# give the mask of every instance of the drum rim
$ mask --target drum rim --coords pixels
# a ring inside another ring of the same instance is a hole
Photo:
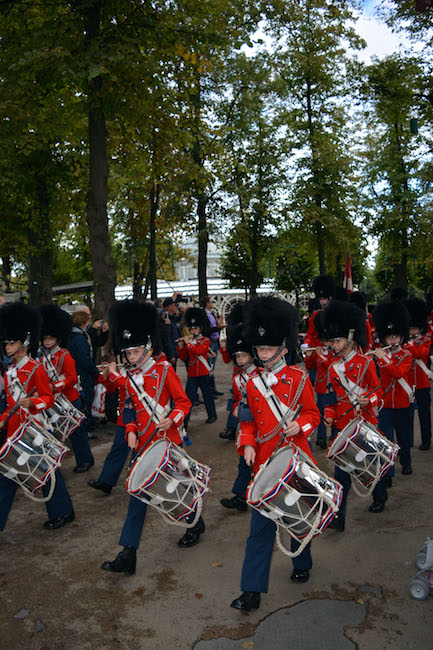
[[[257,504],[263,503],[267,504],[270,497],[274,498],[283,488],[286,480],[291,477],[296,470],[296,467],[292,467],[296,460],[299,460],[299,450],[289,445],[287,445],[279,450],[274,458],[282,452],[288,450],[292,451],[292,456],[286,470],[282,477],[278,479],[278,483],[273,486],[271,490],[257,500],[253,501],[249,499],[252,496],[251,491],[255,488],[254,483],[265,470],[270,467],[270,463],[266,462],[261,466],[257,474],[248,487],[246,499],[249,504],[253,506]]]
[[[170,458],[171,441],[164,437],[151,443],[150,445],[143,448],[135,460],[127,478],[127,491],[133,494],[135,494],[147,489],[153,485],[159,477],[161,470],[165,468]],[[146,453],[147,453],[156,445],[161,443],[166,444],[166,448],[162,456],[160,463],[144,484],[143,484],[138,488],[134,490],[129,488],[132,477],[138,465]]]

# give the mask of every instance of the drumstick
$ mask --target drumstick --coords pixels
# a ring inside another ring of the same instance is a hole
[[[10,412],[6,418],[2,423],[2,428],[4,428],[7,423],[12,416],[16,413],[20,407],[22,406],[17,403],[15,403]],[[23,398],[29,398],[32,394],[36,392],[36,387],[35,387]]]
[[[270,461],[272,459],[281,446],[282,444],[286,439],[286,434],[283,434],[280,439],[276,447],[272,453],[270,457]],[[292,422],[295,421],[301,410],[303,405],[299,404],[294,413],[292,417],[288,422]]]
[[[361,408],[365,408],[363,406],[358,403],[360,402],[356,402],[347,410],[335,420],[333,422],[331,426],[332,426],[357,406],[361,406]],[[376,391],[381,386],[378,386],[366,394],[363,394],[362,397],[368,397]]]

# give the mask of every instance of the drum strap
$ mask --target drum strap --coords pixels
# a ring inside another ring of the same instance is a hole
[[[133,386],[136,393],[149,415],[149,419],[146,425],[139,435],[140,436],[144,435],[152,422],[158,424],[162,416],[165,416],[165,409],[158,403],[163,389],[170,365],[168,364],[163,366],[163,372],[157,393],[154,398],[147,394],[142,387],[141,387],[134,382]]]
[[[433,372],[427,368],[427,367],[424,361],[420,359],[416,359],[415,362],[415,364],[419,366],[423,372],[427,375],[429,379],[432,379],[433,377]]]
[[[369,366],[370,360],[365,365],[356,383],[349,379],[345,373],[337,366],[341,365],[339,364],[334,365],[334,369],[340,381],[340,384],[347,394],[349,398],[350,402],[356,404],[358,401],[358,397],[360,397],[362,389],[361,385],[366,373]]]
[[[292,418],[308,377],[307,373],[303,373],[296,392],[290,404],[291,405],[284,404],[271,388],[266,385],[261,375],[251,378],[255,385],[267,402],[268,406],[277,420],[277,423],[270,432],[261,435],[257,432],[256,440],[262,444],[273,438],[278,433],[282,434],[282,430],[290,419]]]

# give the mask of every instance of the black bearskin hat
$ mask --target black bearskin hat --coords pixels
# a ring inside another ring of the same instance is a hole
[[[349,292],[346,288],[341,286],[337,286],[335,292],[335,299],[342,301],[348,301],[349,299]]]
[[[386,336],[392,334],[400,335],[404,341],[407,340],[409,332],[409,315],[408,311],[402,302],[398,301],[385,301],[377,305],[373,313],[373,321],[379,338],[384,341]]]
[[[39,311],[31,305],[20,302],[9,303],[0,308],[0,341],[20,341],[27,347],[31,353],[35,353],[39,345],[42,317]]]
[[[73,325],[72,318],[69,313],[62,309],[57,304],[46,304],[39,307],[42,318],[41,340],[46,336],[52,336],[58,339],[59,347],[65,347]]]
[[[142,346],[147,347],[154,339],[157,322],[157,310],[153,304],[142,302],[136,299],[115,302],[109,310],[109,319],[112,338],[113,350],[116,355],[124,350]]]
[[[253,298],[246,306],[246,335],[250,341],[252,346],[264,345],[273,346],[280,346],[285,342],[285,347],[289,350],[295,350],[297,346],[297,323],[298,317],[296,309],[287,302],[279,298],[270,296]]]
[[[409,298],[405,300],[404,299],[403,303],[409,313],[409,326],[416,327],[420,328],[421,332],[427,330],[428,308],[426,303],[424,300],[417,298]]]
[[[354,304],[348,302],[332,300],[320,314],[320,330],[322,338],[331,340],[337,338],[352,338],[356,343],[362,347],[366,347],[367,343],[366,324],[366,315],[361,309]]]
[[[321,312],[320,312],[315,315],[314,320],[314,324],[319,340],[323,340],[326,339],[325,333],[323,329],[321,316]]]
[[[227,349],[233,360],[236,352],[245,352],[253,356],[252,344],[248,340],[246,335],[245,318],[245,311],[246,303],[242,302],[235,305],[228,316],[227,331]]]
[[[312,288],[315,295],[318,298],[324,297],[329,298],[334,298],[336,291],[336,284],[335,279],[328,275],[318,275],[313,281]]]
[[[408,290],[402,287],[393,287],[391,290],[390,294],[392,302],[393,301],[401,301],[407,298],[408,296]]]
[[[366,310],[366,297],[364,293],[357,291],[350,293],[349,295],[349,302],[354,304],[364,311]]]
[[[195,327],[193,326],[200,327],[202,333],[206,333],[210,326],[208,318],[204,309],[195,307],[189,307],[185,313],[185,321],[188,328]]]

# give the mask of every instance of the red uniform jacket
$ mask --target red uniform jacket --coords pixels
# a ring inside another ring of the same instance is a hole
[[[317,367],[317,375],[314,386],[314,389],[317,394],[324,394],[329,393],[332,389],[330,385],[329,369],[331,364],[335,358],[334,352],[323,348],[319,355],[315,350],[311,357],[305,357],[305,366],[307,370],[311,370]]]
[[[316,315],[323,311],[320,309],[313,312],[309,318],[307,331],[304,343],[308,344],[309,347],[317,347],[321,345],[321,341],[318,337],[314,322]]]
[[[402,379],[412,388],[409,382],[409,375],[412,365],[412,355],[406,350],[399,348],[393,353],[388,352],[383,359],[378,359],[381,381],[383,389],[383,399],[385,408],[405,408],[409,407],[411,402],[407,391],[398,383],[398,379]]]
[[[178,356],[184,361],[189,360],[188,365],[188,377],[197,377],[209,375],[209,366],[207,361],[207,357],[210,345],[210,340],[200,335],[182,347],[177,346]]]
[[[408,382],[411,387],[415,386],[416,389],[430,388],[430,378],[418,361],[422,362],[426,367],[429,359],[431,343],[431,338],[425,335],[421,335],[418,338],[410,340],[405,344],[404,348],[412,354],[413,361],[409,376]]]
[[[109,374],[108,378],[105,381],[100,374],[99,381],[105,388],[109,392],[114,392],[118,389],[119,403],[119,414],[116,421],[116,425],[123,426],[123,410],[125,405],[125,401],[127,396],[126,391],[126,374],[122,374],[122,370],[121,372],[114,371]]]
[[[54,398],[50,386],[49,379],[42,365],[30,357],[26,356],[16,364],[12,363],[5,374],[5,385],[7,401],[7,408],[0,417],[0,421],[4,421],[8,416],[10,412],[20,398],[26,396],[34,389],[36,389],[31,398],[32,406],[27,410],[20,408],[13,414],[7,424],[9,436],[14,433],[27,418],[29,413],[35,416],[41,411],[53,406],[54,402]],[[25,389],[20,393],[19,389],[14,387],[15,377]]]
[[[254,418],[253,422],[242,422],[241,427],[237,440],[238,453],[243,454],[245,445],[252,445],[256,451],[256,457],[254,465],[255,473],[270,456],[281,439],[279,430],[271,437],[272,432],[278,424],[280,418],[276,416],[270,405],[271,399],[263,395],[256,383],[261,384],[260,375],[265,376],[263,369],[258,368],[256,375],[248,380],[246,388],[248,403]],[[288,445],[292,442],[312,458],[308,438],[320,422],[320,413],[315,403],[313,389],[307,374],[299,368],[283,364],[281,369],[273,373],[277,379],[277,383],[271,386],[273,393],[285,404],[295,410],[298,405],[302,404],[302,409],[296,420],[301,429],[300,433],[285,440],[283,446]],[[303,386],[296,401],[292,406],[293,401],[301,382]]]
[[[132,401],[136,415],[136,421],[126,425],[125,430],[126,439],[129,432],[134,432],[138,437],[137,451],[139,451],[148,443],[156,428],[156,424],[150,420],[150,416],[143,402],[140,398],[134,383],[140,388],[144,389],[145,393],[151,398],[155,398],[160,390],[163,375],[166,370],[166,375],[163,387],[158,402],[166,411],[167,415],[173,420],[173,424],[167,431],[157,432],[152,441],[167,436],[178,445],[182,442],[178,429],[191,408],[191,403],[184,391],[179,378],[170,363],[166,362],[158,364],[151,358],[139,372],[134,373],[133,377],[126,380],[126,390]],[[170,413],[170,397],[174,402],[174,408]]]
[[[78,379],[75,362],[68,350],[58,347],[52,352],[46,355],[51,362],[55,369],[57,375],[51,374],[48,362],[44,354],[41,360],[46,371],[49,377],[55,393],[63,393],[68,400],[73,402],[80,397],[79,393],[76,387]]]
[[[330,367],[330,379],[337,398],[337,404],[325,407],[325,417],[335,420],[334,426],[341,430],[355,418],[359,415],[372,424],[377,425],[377,410],[381,405],[383,391],[377,373],[374,361],[362,355],[355,351],[351,351],[345,359],[337,357]],[[353,402],[358,396],[372,392],[368,398],[370,403],[365,406],[354,406]],[[347,388],[344,387],[347,381]]]

